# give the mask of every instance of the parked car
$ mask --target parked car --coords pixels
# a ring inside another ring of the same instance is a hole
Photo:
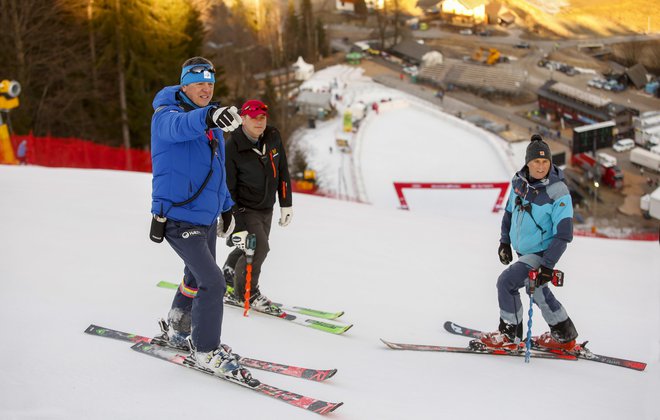
[[[606,82],[605,80],[597,78],[594,78],[587,82],[587,84],[588,86],[600,89],[603,88],[603,87]]]
[[[561,64],[559,70],[560,71],[564,73],[569,76],[573,76],[577,74],[577,72],[573,66],[567,65]]]
[[[473,33],[474,32],[470,29],[463,29],[459,31],[459,34],[464,35],[472,35]]]
[[[531,47],[529,43],[521,41],[513,46],[516,48],[524,49],[528,49]]]
[[[603,88],[606,90],[616,92],[624,91],[625,87],[624,85],[619,83],[615,80],[608,80],[604,83]]]
[[[492,31],[488,29],[484,29],[486,30],[482,30],[479,32],[478,33],[479,36],[488,37],[492,35]]]
[[[406,66],[402,68],[403,72],[411,76],[415,76],[418,75],[419,71],[418,67],[413,65],[409,66]]]
[[[635,144],[634,140],[628,138],[626,139],[621,139],[616,141],[612,147],[614,151],[618,152],[622,152],[633,149],[635,146]]]

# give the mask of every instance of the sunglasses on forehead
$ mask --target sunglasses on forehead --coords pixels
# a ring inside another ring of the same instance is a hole
[[[196,66],[192,67],[185,72],[185,74],[191,73],[195,74],[199,74],[204,72],[207,71],[211,73],[215,73],[215,69],[211,67],[203,65],[198,65],[200,66]]]
[[[268,111],[268,107],[267,105],[257,106],[253,106],[249,105],[243,108],[243,112],[252,111],[259,111],[259,110],[267,112]]]

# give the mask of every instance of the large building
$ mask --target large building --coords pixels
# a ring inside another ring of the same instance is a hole
[[[447,18],[454,23],[477,24],[482,24],[487,23],[486,6],[487,0],[443,0],[440,9],[443,17]]]
[[[649,111],[642,114],[638,117],[633,118],[634,134],[634,140],[638,145],[650,147],[660,144],[660,111]]]
[[[549,80],[537,91],[539,108],[549,121],[562,121],[572,126],[579,126],[598,123],[613,120],[616,125],[613,133],[615,137],[631,137],[633,132],[632,118],[639,115],[639,111],[613,102],[609,98],[601,97],[560,82]]]

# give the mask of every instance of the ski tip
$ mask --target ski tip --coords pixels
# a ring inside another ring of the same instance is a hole
[[[332,378],[337,372],[339,370],[335,369],[331,369],[328,374],[324,379],[325,380]]]
[[[394,343],[388,341],[381,338],[379,339],[388,347],[392,349],[399,349],[399,347]]]
[[[347,326],[341,331],[341,335],[342,334],[346,332],[351,329],[354,325],[355,324],[351,324]]]
[[[628,362],[623,364],[623,366],[634,370],[640,371],[644,371],[647,365],[647,364],[643,362],[638,362],[630,361]]]
[[[329,412],[333,412],[334,411],[338,408],[342,406],[345,403],[341,402],[337,402],[339,403],[334,403],[334,406],[332,408]]]
[[[316,411],[317,414],[325,415],[334,411],[345,403],[341,402],[337,402],[339,403],[329,403],[319,411]]]

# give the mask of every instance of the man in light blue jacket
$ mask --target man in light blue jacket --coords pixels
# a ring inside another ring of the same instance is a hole
[[[215,70],[211,62],[201,57],[194,57],[183,63],[179,85],[166,87],[157,94],[153,102],[154,111],[151,127],[151,144],[153,169],[152,202],[153,226],[160,226],[161,235],[152,227],[151,238],[158,242],[164,237],[185,264],[183,280],[175,296],[166,322],[162,321],[163,337],[172,346],[191,349],[189,358],[201,367],[223,376],[232,375],[248,382],[251,378],[248,371],[242,368],[228,346],[220,343],[223,309],[223,298],[226,286],[222,272],[216,263],[216,236],[225,238],[232,233],[235,224],[231,211],[233,203],[226,184],[224,141],[221,131],[230,132],[237,128],[242,122],[235,107],[227,108],[211,103],[215,80]]]
[[[577,332],[565,309],[552,293],[548,284],[552,279],[555,266],[573,238],[573,215],[572,200],[561,169],[552,164],[550,149],[539,134],[534,134],[526,151],[526,165],[513,177],[510,194],[501,225],[501,233],[498,257],[505,266],[513,261],[512,246],[519,259],[501,274],[497,283],[500,318],[498,331],[486,334],[470,343],[473,348],[502,349],[515,352],[520,350],[523,328],[523,310],[519,290],[524,287],[529,288],[529,271],[538,270],[538,284],[533,293],[534,301],[538,305],[545,320],[550,325],[550,331],[540,336],[537,343],[544,348],[577,351],[576,342]]]

